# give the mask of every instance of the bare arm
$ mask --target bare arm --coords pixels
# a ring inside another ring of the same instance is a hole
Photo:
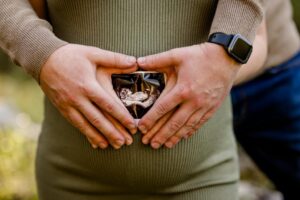
[[[264,20],[260,26],[259,26],[253,45],[253,52],[247,64],[243,65],[239,71],[237,75],[237,77],[234,83],[234,85],[238,85],[250,80],[259,74],[263,71],[263,67],[267,56],[267,33],[265,21]]]

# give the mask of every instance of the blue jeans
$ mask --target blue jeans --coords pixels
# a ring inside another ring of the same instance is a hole
[[[244,84],[233,88],[231,93],[233,105],[234,119],[234,126],[236,137],[239,142],[261,170],[270,178],[278,190],[282,192],[286,200],[300,200],[300,52],[288,61],[267,71],[255,79]]]

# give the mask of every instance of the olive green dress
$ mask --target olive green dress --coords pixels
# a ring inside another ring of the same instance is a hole
[[[141,143],[141,133],[135,134],[133,145],[124,147],[120,150],[109,149],[105,150],[94,150],[83,135],[63,118],[55,107],[45,97],[45,116],[39,141],[36,162],[36,175],[40,200],[78,200],[155,199],[194,200],[200,199],[207,200],[232,200],[237,199],[237,191],[238,171],[236,147],[232,131],[232,120],[230,102],[228,98],[210,121],[192,137],[179,143],[174,149],[163,148],[155,150]],[[49,19],[55,35],[61,40],[48,35],[44,22],[36,20],[44,29],[34,38],[35,25],[23,36],[25,44],[31,45],[27,53],[19,51],[12,58],[22,65],[38,80],[39,66],[54,50],[66,42],[93,46],[138,57],[165,51],[174,48],[198,44],[206,40],[210,31],[216,31],[221,27],[225,31],[241,31],[251,39],[261,16],[257,1],[246,1],[188,0],[47,0]],[[233,25],[219,26],[215,24],[223,22],[222,13],[227,13],[221,9],[228,8],[226,3],[234,2],[230,8],[246,18],[253,28],[235,29],[235,21],[231,19]],[[29,55],[33,47],[37,48],[34,55]],[[14,4],[5,0],[7,11],[9,11],[8,4]],[[29,42],[27,38],[28,33],[33,40]],[[38,36],[43,35],[44,41]]]

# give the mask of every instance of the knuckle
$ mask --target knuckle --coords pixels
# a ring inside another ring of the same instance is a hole
[[[71,112],[66,109],[67,110],[61,110],[63,115],[73,124],[77,124],[76,123],[78,124],[77,120],[78,122],[77,117],[72,113],[74,112]],[[78,126],[75,127],[80,128]]]
[[[81,93],[87,96],[90,96],[94,94],[92,84],[86,83],[88,84],[81,84],[77,87],[79,87],[79,91],[83,92]]]
[[[205,117],[204,117],[200,119],[200,125],[202,125],[207,122],[209,118]]]
[[[194,101],[194,105],[197,109],[198,108],[205,106],[205,101],[202,97],[198,97],[197,98],[196,97]]]
[[[171,49],[169,52],[169,56],[172,62],[173,63],[177,63],[178,57],[178,49]]]
[[[168,138],[167,135],[163,134],[160,134],[156,136],[153,140],[153,142],[157,142],[161,144],[162,144],[167,141]]]
[[[196,130],[192,131],[191,131],[187,134],[190,136],[194,135],[196,132]]]
[[[132,126],[133,122],[128,118],[127,118],[120,116],[120,122],[126,127]]]
[[[96,127],[101,127],[102,123],[102,122],[99,118],[95,117],[91,119],[91,123]]]
[[[68,100],[69,103],[75,107],[80,108],[81,107],[81,103],[78,98],[79,97],[77,97],[74,95],[69,95]]]
[[[156,105],[156,110],[155,110],[157,115],[161,116],[168,112],[167,107],[167,105],[160,103]]]
[[[193,131],[191,132],[190,132],[186,135],[189,137],[190,137],[196,133]]]
[[[113,141],[117,140],[118,138],[113,130],[105,130],[107,131],[103,132],[103,136],[104,134],[105,136],[108,140]]]
[[[175,144],[179,142],[181,140],[182,136],[180,135],[179,135],[175,134],[177,135],[172,136],[170,140],[171,141]]]
[[[177,121],[172,120],[171,122],[170,120],[169,126],[169,130],[173,132],[174,132],[180,129],[181,127],[181,123]]]
[[[207,121],[212,117],[214,112],[212,111],[208,113],[203,116],[202,121],[206,122]]]
[[[114,66],[116,66],[120,65],[121,62],[119,61],[121,61],[120,56],[116,53],[114,53],[113,56],[113,62]]]
[[[193,120],[189,120],[185,125],[186,128],[189,129],[194,129],[197,125],[199,122],[199,120],[197,119],[191,119]]]
[[[177,96],[180,100],[184,100],[188,99],[189,95],[190,97],[191,91],[190,87],[183,85],[178,85]]]
[[[114,111],[114,107],[112,103],[111,102],[103,101],[102,105],[103,103],[103,108],[107,111],[105,112],[112,113]]]

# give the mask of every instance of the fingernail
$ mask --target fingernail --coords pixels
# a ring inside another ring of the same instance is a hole
[[[137,131],[137,127],[135,123],[131,124],[128,126],[129,131],[133,134],[135,134]]]
[[[138,63],[141,64],[145,64],[146,60],[146,58],[145,57],[142,57],[138,58]]]
[[[166,144],[165,142],[165,146],[168,148],[171,148],[175,145],[171,142],[167,142]]]
[[[147,132],[147,131],[146,127],[142,125],[143,126],[139,126],[139,130],[144,134],[148,133]]]
[[[107,144],[103,142],[100,142],[99,145],[100,148],[103,149],[107,148]]]
[[[155,143],[151,143],[152,148],[155,149],[159,149],[161,146],[161,144],[157,142],[153,142]]]
[[[134,129],[137,128],[136,124],[134,123],[136,122],[129,124],[128,128],[130,129]]]
[[[128,130],[132,133],[130,134],[134,134],[133,135],[137,133],[137,128],[132,129]]]
[[[130,64],[132,64],[136,63],[136,58],[131,56],[128,56],[127,58],[127,62]]]
[[[133,140],[132,139],[128,137],[127,139],[126,137],[126,145],[128,146],[132,144],[133,142]]]
[[[149,143],[149,139],[145,137],[142,138],[142,143],[146,145]]]
[[[114,143],[116,144],[114,145],[121,146],[125,143],[124,142],[123,140],[116,140]]]
[[[118,150],[119,149],[123,146],[112,145],[114,149]]]
[[[93,144],[91,144],[92,148],[97,149],[99,147],[97,145]]]

